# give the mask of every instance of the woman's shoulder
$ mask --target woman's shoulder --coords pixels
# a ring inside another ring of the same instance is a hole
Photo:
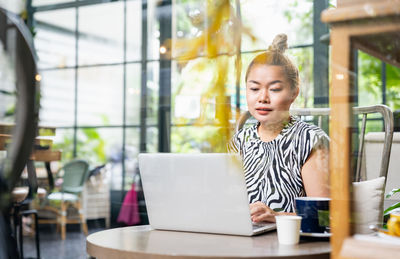
[[[313,124],[304,121],[298,120],[293,128],[293,130],[292,134],[298,137],[295,138],[300,142],[297,143],[306,143],[308,142],[311,146],[311,148],[316,148],[329,147],[330,138],[329,137],[321,128]],[[305,141],[305,139],[307,139],[310,141]]]
[[[243,149],[244,143],[248,142],[249,140],[257,138],[257,124],[249,126],[245,127],[244,127],[235,133],[228,144],[228,151],[233,152],[238,152],[238,151]]]
[[[240,147],[242,147],[244,144],[245,143],[250,141],[259,139],[257,131],[257,123],[256,123],[253,125],[244,127],[238,131],[234,134],[231,140],[235,146]]]
[[[246,127],[244,127],[235,133],[233,137],[234,138],[236,139],[247,140],[250,138],[257,138],[257,123],[254,124]]]
[[[297,118],[294,124],[293,125],[292,130],[299,133],[301,132],[309,134],[311,134],[327,136],[327,135],[321,128],[316,125],[301,120]]]

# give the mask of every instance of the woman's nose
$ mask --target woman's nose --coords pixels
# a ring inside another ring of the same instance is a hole
[[[269,96],[268,92],[269,91],[263,90],[259,92],[259,97],[258,99],[260,100],[257,100],[261,103],[269,103]]]

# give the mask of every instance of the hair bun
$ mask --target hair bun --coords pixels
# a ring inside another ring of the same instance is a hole
[[[276,35],[272,43],[269,48],[269,50],[276,51],[281,52],[279,53],[283,53],[288,49],[287,40],[287,35],[285,34],[279,34],[277,35]]]

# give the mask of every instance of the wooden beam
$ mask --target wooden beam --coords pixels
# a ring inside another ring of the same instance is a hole
[[[333,234],[331,238],[332,258],[338,258],[343,241],[351,234],[350,223],[350,179],[351,133],[351,91],[350,87],[351,77],[351,72],[349,71],[351,54],[350,40],[345,30],[337,30],[333,29],[331,32],[332,54],[332,76],[331,95],[330,99],[331,107],[330,136],[331,134],[330,153],[330,167],[331,201],[330,211],[331,217],[331,230]]]
[[[352,21],[362,19],[375,18],[391,16],[400,15],[400,5],[398,1],[388,0],[382,0],[378,1],[370,2],[363,1],[362,0],[363,4],[358,4],[348,5],[336,8],[328,9],[322,12],[321,17],[322,22],[329,23],[342,22],[351,20]]]

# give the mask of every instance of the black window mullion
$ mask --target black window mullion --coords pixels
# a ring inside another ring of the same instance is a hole
[[[329,30],[327,24],[322,23],[320,19],[321,12],[329,7],[329,0],[314,0],[313,7],[313,49],[314,55],[313,70],[314,92],[314,107],[328,107],[329,103],[329,85],[328,81],[329,67],[329,62],[328,58],[329,52],[329,46],[326,44],[321,42],[320,39],[323,36],[328,34]]]
[[[142,1],[142,32],[141,55],[141,83],[140,116],[140,152],[146,152],[147,146],[146,148],[147,128],[146,122],[147,112],[147,55],[147,12],[148,8],[147,1]]]
[[[125,192],[125,174],[126,176],[125,168],[126,170],[125,164],[126,142],[126,87],[126,65],[127,55],[126,51],[127,51],[126,45],[127,35],[127,25],[126,21],[127,13],[127,5],[126,0],[124,0],[123,17],[124,21],[123,30],[123,96],[123,100],[122,104],[123,112],[122,117],[123,115],[122,121],[123,125],[122,126],[122,159],[121,163],[122,169],[122,177],[121,190]],[[122,200],[122,195],[121,198]]]
[[[159,152],[170,152],[170,139],[171,117],[171,61],[168,51],[164,54],[160,53],[159,86],[159,102],[158,125],[159,132],[158,137],[159,137],[158,148]],[[160,34],[160,45],[162,45],[167,39],[171,39],[172,35],[172,4],[171,0],[163,0],[157,7],[157,16],[159,20]]]
[[[79,38],[79,7],[75,7],[76,12],[75,17],[75,65],[74,72],[75,70],[74,81],[74,121],[73,142],[73,157],[75,158],[77,155],[77,133],[78,127],[77,129],[78,120],[77,122],[78,112],[78,59],[79,59],[78,55],[79,42],[78,44]]]

